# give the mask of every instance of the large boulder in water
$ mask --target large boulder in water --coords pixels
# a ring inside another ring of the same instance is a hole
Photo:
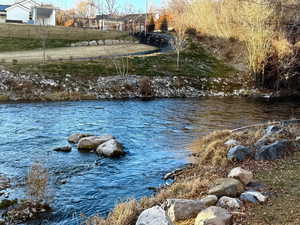
[[[287,155],[290,149],[290,144],[288,140],[280,140],[282,141],[277,141],[269,145],[266,145],[259,148],[256,152],[255,156],[255,160],[275,160],[280,159]]]
[[[121,144],[114,139],[110,139],[99,146],[96,151],[98,154],[107,157],[118,157],[124,155],[125,153]]]
[[[162,208],[158,206],[154,206],[154,207],[144,210],[139,217],[136,223],[136,225],[174,225],[171,220],[167,214]]]
[[[80,139],[80,140],[78,144],[78,149],[81,150],[96,150],[98,146],[99,146],[104,143],[110,140],[114,139],[115,138],[111,135],[106,135],[102,136],[93,136],[87,137]]]
[[[217,179],[215,183],[216,186],[215,186],[208,191],[208,195],[209,194],[215,195],[219,197],[223,196],[234,197],[238,196],[244,191],[244,187],[243,185],[239,180],[231,178],[220,178],[222,179]]]
[[[68,137],[68,142],[73,144],[77,144],[80,140],[81,139],[85,137],[94,136],[89,134],[75,133],[77,134],[73,134]]]

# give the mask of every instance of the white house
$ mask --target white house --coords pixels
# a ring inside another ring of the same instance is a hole
[[[56,24],[55,13],[55,9],[54,8],[49,6],[50,5],[45,6],[33,0],[21,0],[16,2],[12,5],[7,8],[6,9],[6,21],[9,22],[26,23],[40,25],[44,25],[55,26]]]
[[[44,6],[40,7],[34,7],[32,11],[32,19],[36,25],[46,25],[55,26],[56,24],[56,13],[55,9],[51,8],[43,7]]]

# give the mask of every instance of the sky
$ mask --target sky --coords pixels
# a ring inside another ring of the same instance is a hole
[[[35,1],[43,3],[50,3],[58,7],[63,8],[72,8],[77,4],[75,3],[81,0],[35,0]],[[131,4],[137,9],[140,11],[146,12],[145,11],[146,6],[145,1],[147,0],[118,0],[120,6],[122,7],[126,5]],[[150,6],[151,5],[155,5],[156,7],[160,7],[163,1],[164,0],[148,0]],[[15,0],[0,0],[0,5],[3,4],[11,4],[15,2]],[[98,1],[98,0],[95,0],[96,4]]]

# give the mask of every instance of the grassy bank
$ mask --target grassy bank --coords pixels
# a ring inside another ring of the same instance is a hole
[[[228,131],[221,131],[210,134],[195,141],[191,147],[193,151],[193,164],[176,176],[176,180],[173,184],[162,189],[156,194],[151,197],[144,198],[139,201],[132,200],[118,205],[109,215],[107,219],[103,219],[98,216],[91,217],[86,222],[87,225],[130,225],[134,224],[138,216],[143,210],[162,203],[168,198],[185,199],[199,199],[206,195],[208,190],[213,182],[218,178],[225,177],[233,167],[240,166],[246,169],[253,171],[256,179],[265,186],[266,191],[271,192],[271,197],[267,203],[261,205],[245,204],[234,216],[235,224],[264,225],[270,224],[277,225],[294,225],[299,224],[300,192],[300,181],[299,177],[300,167],[300,154],[299,149],[283,160],[271,161],[259,161],[247,160],[241,163],[233,162],[228,161],[225,154],[230,146],[225,147],[225,142],[230,139],[233,138],[246,145],[252,144],[262,137],[263,133],[263,129],[259,128],[254,128],[235,133]],[[289,140],[295,144],[295,137],[300,135],[299,126],[295,125],[286,128],[286,132],[281,135],[272,136],[272,141],[284,138]],[[175,225],[194,225],[195,219],[189,219],[189,220],[177,222]],[[210,161],[203,160],[208,155],[210,155]],[[210,162],[214,159],[218,159],[213,164]]]
[[[44,27],[34,25],[4,24],[0,24],[0,37],[7,38],[19,38],[36,39],[40,39],[42,35],[46,34],[49,39],[72,40],[95,40],[118,39],[124,39],[128,37],[128,32],[110,31],[102,31],[90,29],[64,27],[57,26],[53,27],[44,26]]]
[[[93,40],[121,40],[130,38],[127,32],[109,31],[110,32],[89,29],[60,27],[59,26],[53,27],[44,27],[31,25],[5,24],[0,24],[0,52],[9,51],[17,51],[26,50],[37,49],[42,47],[42,39],[47,39],[46,48],[67,47],[72,43],[80,41]]]
[[[297,153],[287,160],[283,160],[278,162],[275,166],[270,169],[266,171],[261,171],[257,172],[257,179],[258,179],[269,187],[269,191],[273,193],[270,201],[265,205],[259,205],[251,209],[247,218],[247,225],[270,225],[268,224],[276,225],[295,225],[300,224],[300,152]]]
[[[181,66],[177,70],[175,53],[171,52],[169,53],[155,54],[147,56],[132,56],[128,57],[128,74],[133,74],[151,76],[155,76],[159,75],[164,76],[179,76],[183,75],[188,76],[211,77],[225,77],[234,73],[233,69],[225,64],[221,61],[213,57],[202,48],[198,46],[191,46],[182,53],[182,61]],[[75,77],[84,77],[103,76],[120,75],[116,72],[115,63],[121,66],[121,58],[101,58],[103,59],[80,61],[72,60],[49,62],[45,64],[35,63],[29,63],[5,64],[6,67],[13,71],[18,72],[42,73],[50,76],[63,76],[67,74],[70,74]]]

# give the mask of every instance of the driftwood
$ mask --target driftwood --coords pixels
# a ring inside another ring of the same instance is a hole
[[[265,127],[270,125],[274,125],[287,126],[293,124],[300,124],[300,119],[294,119],[292,120],[288,120],[272,122],[257,124],[252,125],[248,126],[246,126],[232,130],[231,132],[233,133],[238,132],[245,130],[254,128],[258,128]]]

